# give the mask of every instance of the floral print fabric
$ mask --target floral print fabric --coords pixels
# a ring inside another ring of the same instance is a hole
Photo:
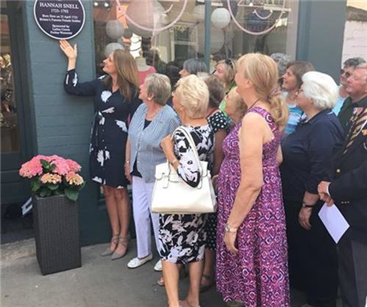
[[[238,123],[223,142],[223,146],[225,157],[220,170],[218,181],[218,213],[217,236],[217,288],[222,294],[225,301],[239,300],[243,301],[246,307],[290,307],[290,299],[287,256],[287,247],[284,208],[282,198],[281,181],[276,157],[281,138],[279,130],[269,113],[257,106],[248,111],[255,112],[263,116],[274,134],[274,139],[264,145],[262,158],[263,168],[263,185],[261,191],[252,208],[238,230],[237,235],[238,254],[234,255],[227,250],[223,240],[226,223],[232,208],[241,179],[241,173],[239,151],[239,140],[238,133],[242,123]]]
[[[159,238],[161,242],[161,246],[160,253],[163,259],[174,263],[185,264],[196,261],[202,260],[204,256],[206,237],[205,225],[207,217],[207,214],[176,214],[172,215],[168,214],[160,214],[160,221]],[[198,166],[188,142],[184,135],[179,130],[174,137],[174,152],[180,163],[177,171],[180,177],[188,184],[194,187],[200,182],[200,175]],[[200,161],[208,161],[212,166],[213,152],[214,148],[213,129],[208,125],[198,127],[184,126],[191,134],[196,145]]]
[[[112,92],[103,82],[104,76],[95,80],[90,82],[80,83],[75,69],[67,72],[64,85],[65,91],[69,94],[81,96],[94,96],[95,100],[96,112],[94,117],[90,147],[90,175],[93,181],[115,188],[123,188],[127,186],[128,182],[124,174],[125,152],[128,128],[128,119],[132,117],[135,111],[141,103],[141,100],[136,97],[130,102],[118,91]],[[138,93],[135,89],[133,92]]]

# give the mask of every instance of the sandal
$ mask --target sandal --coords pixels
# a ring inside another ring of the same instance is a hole
[[[116,251],[118,247],[117,247],[112,255],[111,260],[114,260],[119,259],[125,256],[128,250],[129,241],[129,237],[127,236],[125,237],[119,237],[118,242],[118,246],[122,246],[124,247],[122,252],[118,252]]]
[[[119,239],[119,234],[115,234],[117,235],[113,235],[111,239],[111,243],[115,244],[115,248],[113,249],[112,250],[109,246],[101,255],[102,257],[107,256],[109,256],[113,254],[116,249],[118,245]]]
[[[209,283],[204,284],[200,284],[200,293],[204,292],[208,290],[215,285],[215,282],[214,277],[206,274],[203,274],[202,277],[202,279],[206,280]]]
[[[179,278],[180,280],[188,276],[188,274],[184,266],[180,269],[179,276]],[[165,286],[165,283],[163,275],[161,275],[161,277],[157,280],[157,284],[160,286]]]

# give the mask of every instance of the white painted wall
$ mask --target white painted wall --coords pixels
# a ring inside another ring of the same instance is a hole
[[[367,22],[355,21],[346,21],[344,33],[344,41],[342,59],[342,64],[346,60],[353,57],[361,57],[367,60]]]

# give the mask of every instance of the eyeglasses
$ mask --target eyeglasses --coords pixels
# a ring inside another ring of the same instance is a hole
[[[346,78],[349,78],[351,75],[351,73],[346,71],[343,69],[340,70],[340,75],[343,76],[341,75],[345,75]]]
[[[230,66],[233,71],[234,67],[233,63],[231,59],[227,59],[223,62],[227,65]]]

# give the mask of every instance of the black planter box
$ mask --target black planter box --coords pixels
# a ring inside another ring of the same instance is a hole
[[[70,200],[63,195],[43,198],[33,196],[33,206],[34,226],[37,258],[42,274],[44,275],[81,267],[81,262],[80,237],[79,230],[78,210],[77,203]]]

